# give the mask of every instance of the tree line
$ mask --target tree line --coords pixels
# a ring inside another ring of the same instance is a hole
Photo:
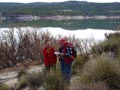
[[[68,2],[52,3],[40,3],[42,2],[30,3],[25,4],[23,3],[0,3],[0,12],[3,16],[7,14],[28,14],[40,16],[44,16],[47,15],[45,16],[61,15],[70,15],[68,16],[75,15],[109,15],[107,16],[116,15],[120,15],[120,11],[119,13],[120,7],[119,8],[120,4],[120,3],[93,3],[89,2],[75,1],[66,1]]]

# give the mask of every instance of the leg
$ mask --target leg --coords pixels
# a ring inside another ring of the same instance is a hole
[[[60,60],[61,72],[64,77],[65,71],[65,65],[64,60]]]
[[[72,62],[69,64],[65,64],[65,81],[70,84],[71,75],[72,63]]]
[[[55,71],[56,69],[56,64],[55,64],[51,66],[52,70]]]
[[[50,71],[50,66],[45,66],[45,73],[49,73]]]

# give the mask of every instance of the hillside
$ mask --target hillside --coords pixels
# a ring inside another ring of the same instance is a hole
[[[26,3],[0,3],[0,12],[2,15],[11,14],[29,14],[34,15],[43,16],[47,15],[45,16],[61,15],[70,15],[68,16],[75,15],[90,15],[88,16],[95,15],[105,15],[109,16],[114,15],[120,15],[120,3],[95,3],[79,1],[67,1],[67,2],[51,3],[41,3],[43,2],[30,3],[24,4]]]

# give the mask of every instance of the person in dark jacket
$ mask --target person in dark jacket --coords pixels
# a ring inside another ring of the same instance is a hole
[[[47,72],[50,72],[50,68],[54,68],[55,70],[56,66],[57,58],[55,54],[54,53],[54,49],[51,45],[50,47],[50,42],[47,42],[47,43],[43,50],[44,62],[45,67]]]
[[[61,71],[64,78],[67,83],[70,83],[71,73],[72,65],[72,61],[73,63],[74,58],[72,50],[72,44],[68,42],[64,39],[61,39],[59,42],[61,46],[60,45],[59,52],[60,52],[59,59],[61,67]]]

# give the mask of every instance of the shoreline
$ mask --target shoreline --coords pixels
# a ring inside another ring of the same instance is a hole
[[[76,16],[68,16],[62,15],[48,16],[40,16],[26,15],[20,15],[18,16],[14,16],[14,19],[13,16],[6,16],[8,17],[2,16],[1,15],[0,20],[15,20],[26,21],[39,20],[43,20],[41,19],[46,20],[83,20],[87,19],[90,20],[88,19],[99,20],[114,19],[120,19],[120,15],[113,16],[99,15],[85,16],[80,15]]]
[[[38,19],[46,19],[50,20],[48,19],[57,20],[78,20],[91,19],[95,19],[98,20],[96,19],[100,20],[111,19],[120,19],[120,16],[110,16],[100,15],[86,16],[80,16],[82,15],[76,16],[68,16],[56,15],[57,16],[52,16],[42,17],[38,17]]]

